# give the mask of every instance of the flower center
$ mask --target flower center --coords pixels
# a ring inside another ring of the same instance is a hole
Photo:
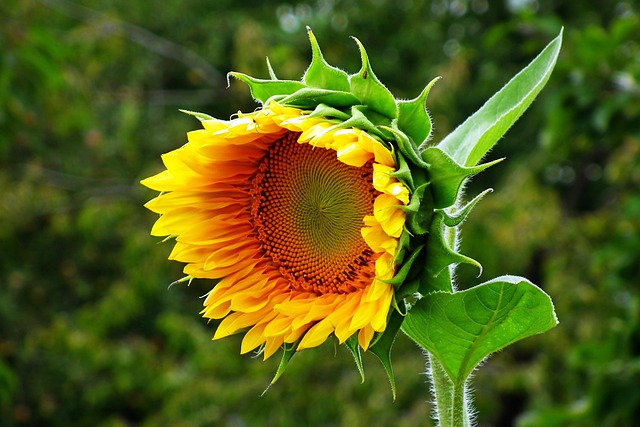
[[[362,167],[349,166],[339,161],[334,150],[314,147],[297,141],[300,134],[290,132],[272,145],[260,164],[257,172],[252,181],[252,214],[255,231],[265,253],[270,257],[294,290],[314,292],[318,294],[331,293],[347,293],[368,286],[375,274],[372,251],[361,236],[364,216],[372,214],[375,197],[379,194],[372,186],[372,160]]]

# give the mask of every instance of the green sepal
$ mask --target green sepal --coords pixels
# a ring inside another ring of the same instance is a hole
[[[399,311],[393,310],[390,316],[385,330],[375,338],[370,350],[379,359],[387,374],[390,384],[394,401],[396,398],[396,390],[395,381],[391,359],[391,351],[398,332],[403,322],[404,317]],[[403,302],[399,303],[404,306]]]
[[[351,116],[343,111],[325,104],[320,103],[316,107],[309,115],[308,117],[312,117],[333,118],[337,119],[341,121],[344,121],[350,118]]]
[[[302,109],[313,109],[320,104],[326,104],[337,108],[348,107],[359,104],[360,101],[352,94],[348,92],[324,89],[316,88],[302,87],[294,92],[285,96],[280,98],[278,102],[285,105]]]
[[[436,290],[451,291],[451,279],[449,275],[444,273],[449,265],[463,263],[474,265],[482,272],[482,267],[480,263],[473,259],[457,252],[450,246],[448,237],[446,233],[455,231],[453,228],[446,230],[444,222],[445,215],[442,210],[437,210],[434,214],[426,247],[426,252],[428,256],[426,259],[419,292],[424,295]]]
[[[358,341],[357,334],[353,334],[345,341],[345,345],[350,351],[354,359],[356,365],[361,377],[361,382],[364,383],[365,377],[364,369],[360,347]]]
[[[228,75],[244,82],[249,86],[252,97],[263,104],[271,97],[281,95],[289,95],[306,87],[301,81],[283,80],[270,80],[258,79],[239,72],[230,72]]]
[[[349,76],[350,91],[365,105],[392,120],[398,117],[398,107],[395,99],[391,92],[381,83],[372,70],[369,61],[365,48],[359,40],[354,37],[355,42],[357,43],[361,54],[362,66],[359,72]]]
[[[405,225],[412,234],[417,236],[427,234],[429,231],[431,219],[433,215],[433,200],[430,192],[426,191],[428,189],[429,183],[424,183],[415,189],[411,197],[409,204],[405,206],[398,207],[407,213],[406,218]]]
[[[289,344],[285,343],[283,346],[283,353],[282,358],[278,367],[276,373],[269,386],[273,385],[282,375],[292,358],[297,352],[297,348],[301,339],[293,343]],[[266,391],[268,390],[268,386]]]
[[[179,109],[180,112],[193,116],[197,118],[201,121],[216,120],[215,118],[203,113],[191,111],[189,110]]]
[[[459,190],[466,179],[504,160],[504,158],[498,159],[494,161],[473,167],[465,167],[460,165],[447,154],[439,148],[435,147],[428,147],[421,153],[421,157],[429,164],[429,169],[432,185],[431,189],[433,196],[435,208],[445,208],[454,205],[458,197]]]
[[[407,136],[406,134],[394,126],[389,127],[385,126],[381,126],[381,128],[391,133],[396,141],[399,151],[405,156],[407,160],[411,161],[414,165],[425,168],[428,168],[428,164],[421,158],[416,146],[413,143]]]
[[[430,90],[435,83],[441,77],[437,77],[429,83],[418,97],[412,100],[398,100],[398,128],[404,132],[413,140],[416,145],[420,145],[426,141],[430,135],[432,127],[431,121],[426,106],[426,100]]]
[[[310,87],[348,92],[350,90],[349,75],[345,72],[328,64],[325,60],[323,56],[318,43],[311,29],[307,26],[307,30],[311,45],[312,51],[312,60],[310,65],[303,77],[303,82]]]
[[[446,210],[441,210],[444,216],[443,221],[444,225],[451,227],[455,227],[465,221],[468,215],[475,206],[484,196],[493,191],[490,187],[478,195],[472,200],[463,207],[459,209],[452,213],[447,212]]]

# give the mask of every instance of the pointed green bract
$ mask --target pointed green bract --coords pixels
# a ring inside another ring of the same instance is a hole
[[[397,118],[398,114],[398,108],[395,98],[391,93],[378,79],[371,68],[365,48],[359,40],[354,38],[360,50],[362,63],[361,70],[357,73],[349,76],[350,90],[364,104],[381,114],[391,119]]]
[[[250,89],[252,97],[263,104],[269,99],[275,96],[289,95],[305,87],[303,83],[297,81],[283,80],[269,80],[257,79],[242,73],[234,72],[230,72],[229,75],[242,81],[248,85]]]
[[[429,183],[424,183],[415,189],[408,205],[399,207],[407,213],[405,224],[405,227],[414,235],[423,235],[428,233],[433,213],[433,203],[431,195],[428,191]]]
[[[528,66],[519,73],[477,111],[443,140],[437,146],[462,166],[475,166],[531,104],[536,96],[543,88],[550,76],[558,57],[562,41],[562,31]]]
[[[436,208],[442,209],[453,205],[458,198],[464,181],[470,177],[504,160],[500,159],[485,164],[472,167],[464,167],[459,164],[445,152],[437,147],[429,147],[421,153],[422,158],[429,164],[428,168],[430,173],[434,206]]]
[[[214,120],[216,119],[206,114],[192,111],[188,110],[180,109],[179,111],[186,114],[193,116],[199,119],[201,121]]]
[[[443,224],[449,227],[455,227],[459,225],[464,222],[471,211],[475,206],[484,196],[493,191],[492,189],[487,189],[481,193],[457,211],[453,212],[447,212],[447,210],[440,210],[443,214]]]
[[[276,76],[275,72],[272,67],[268,57],[267,56],[266,61],[267,67],[269,75],[271,80],[278,80],[277,76]]]
[[[413,141],[418,146],[424,143],[430,135],[432,126],[431,121],[426,108],[426,99],[432,87],[441,77],[437,77],[431,81],[417,98],[409,101],[402,100],[398,101],[398,127],[404,131]]]
[[[398,332],[405,317],[397,311],[393,310],[391,314],[385,331],[377,337],[370,350],[379,359],[387,374],[390,384],[394,401],[396,398],[396,390],[395,381],[391,359],[391,351]]]
[[[396,127],[380,126],[384,129],[392,133],[395,138],[395,141],[400,152],[404,155],[406,159],[410,161],[415,165],[423,168],[427,168],[428,164],[421,158],[417,148],[412,141],[408,138],[406,134]]]
[[[407,260],[403,262],[401,267],[396,273],[393,278],[383,281],[394,286],[398,288],[405,282],[407,277],[410,273],[412,267],[414,263],[419,257],[424,246],[425,245],[421,245],[411,251],[411,256]]]
[[[467,290],[454,293],[438,292],[428,295],[416,303],[409,312],[403,325],[403,331],[421,346],[426,349],[438,359],[454,384],[463,384],[476,366],[486,357],[512,343],[527,337],[547,331],[558,324],[550,297],[526,279],[514,276],[502,276]]]
[[[303,78],[304,83],[310,87],[348,92],[350,90],[349,77],[347,73],[330,65],[325,61],[315,36],[308,26],[307,30],[311,44],[312,50],[312,61]]]
[[[337,119],[343,121],[349,119],[350,115],[338,109],[328,105],[320,103],[315,108],[309,117],[321,117],[326,118]]]
[[[415,189],[416,185],[413,176],[414,171],[411,170],[407,162],[402,154],[397,152],[392,145],[392,154],[396,160],[396,171],[391,174],[392,177],[396,178],[402,182],[406,186],[411,190]]]
[[[271,382],[271,385],[275,383],[282,375],[291,360],[296,353],[298,345],[301,340],[299,340],[292,344],[285,344],[283,347],[283,354],[282,358],[275,375]]]
[[[313,109],[319,104],[326,104],[337,108],[350,107],[358,104],[359,100],[352,94],[348,92],[324,89],[303,87],[297,90],[293,93],[279,99],[278,102],[290,106],[303,109]]]
[[[361,377],[361,381],[364,382],[365,378],[364,368],[359,344],[358,343],[357,335],[353,335],[345,341],[345,344],[350,351],[353,357]]]
[[[430,235],[427,241],[426,249],[428,257],[424,267],[423,277],[427,286],[420,289],[422,295],[438,290],[451,291],[451,282],[449,276],[444,280],[439,277],[443,271],[453,264],[465,263],[477,267],[481,272],[482,268],[481,264],[471,258],[457,252],[448,240],[444,222],[445,216],[442,211],[436,211],[431,224]]]

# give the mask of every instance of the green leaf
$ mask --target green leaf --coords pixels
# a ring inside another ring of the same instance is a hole
[[[242,81],[248,85],[250,89],[252,97],[263,104],[270,98],[277,95],[288,95],[306,87],[302,82],[287,80],[268,80],[258,79],[239,72],[231,72],[227,74]]]
[[[551,300],[548,295],[524,278],[513,276],[502,276],[467,290],[455,293],[437,292],[429,295],[420,300],[411,308],[403,324],[403,331],[417,343],[437,358],[451,379],[456,384],[463,384],[476,366],[487,356],[521,339],[547,331],[558,323]]]
[[[476,165],[532,103],[537,94],[541,91],[549,78],[558,57],[562,41],[562,32],[525,68],[510,81],[475,113],[436,146],[441,149],[462,166],[472,166]]]
[[[404,132],[413,140],[415,144],[419,145],[427,140],[431,132],[431,121],[426,108],[426,100],[430,90],[435,83],[441,77],[437,77],[429,83],[418,97],[410,101],[402,100],[398,101],[398,128]]]
[[[307,26],[307,30],[312,49],[312,60],[310,66],[306,71],[303,78],[304,83],[311,87],[348,92],[350,90],[349,77],[347,73],[328,64],[325,60],[323,56],[318,43],[311,29]]]
[[[361,70],[357,73],[349,76],[349,80],[351,92],[365,105],[390,119],[395,119],[398,115],[398,108],[394,97],[391,93],[378,79],[371,68],[365,48],[358,39],[354,38],[360,49],[362,64]]]
[[[457,199],[463,183],[466,179],[502,161],[504,159],[498,159],[492,162],[472,167],[465,167],[460,165],[445,152],[437,147],[430,147],[421,152],[421,157],[428,163],[428,167],[431,179],[431,189],[435,208],[440,209],[454,205]]]

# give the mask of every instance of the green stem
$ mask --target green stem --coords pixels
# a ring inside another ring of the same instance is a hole
[[[430,354],[428,356],[433,393],[435,397],[436,411],[439,423],[439,427],[471,427],[470,410],[467,400],[466,383],[454,384],[449,377],[437,358]]]
[[[471,412],[467,399],[466,381],[463,381],[459,384],[454,383],[446,372],[439,360],[433,355],[425,351],[428,356],[429,373],[431,377],[433,393],[435,397],[436,411],[439,423],[437,427],[472,427],[470,411]],[[460,227],[447,227],[443,226],[443,235],[450,248],[456,248]],[[448,271],[448,281],[450,284],[450,292],[455,292],[455,286],[451,276],[454,271]]]

